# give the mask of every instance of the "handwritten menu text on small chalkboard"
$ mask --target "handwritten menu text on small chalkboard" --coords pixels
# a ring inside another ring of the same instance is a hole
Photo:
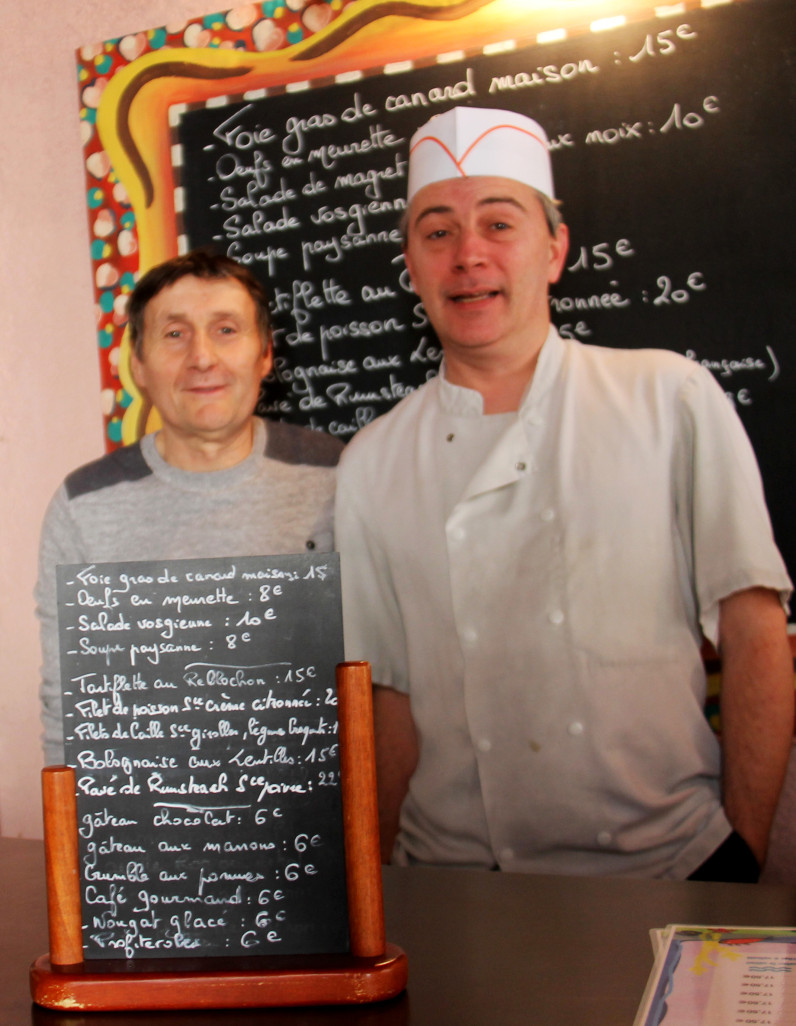
[[[66,760],[76,771],[84,956],[93,959],[210,956],[241,956],[346,951],[348,932],[334,667],[343,659],[338,556],[325,554],[58,566],[58,593]]]

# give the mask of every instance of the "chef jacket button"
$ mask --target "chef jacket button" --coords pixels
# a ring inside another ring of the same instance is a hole
[[[548,616],[550,622],[554,625],[561,625],[565,619],[565,615],[563,611],[559,609],[555,609],[550,612]]]
[[[569,724],[567,729],[569,734],[574,737],[581,736],[584,732],[585,729],[583,723],[579,721],[574,721]]]
[[[598,844],[603,847],[610,845],[613,839],[610,831],[604,830],[598,833],[596,839]]]
[[[477,745],[478,749],[483,753],[487,753],[491,751],[492,745],[491,741],[487,738],[482,738],[478,740]]]
[[[526,463],[522,461],[515,462],[515,469],[520,472],[525,471],[526,469]]]
[[[541,520],[548,523],[553,521],[556,516],[555,510],[551,508],[546,508],[540,513]]]

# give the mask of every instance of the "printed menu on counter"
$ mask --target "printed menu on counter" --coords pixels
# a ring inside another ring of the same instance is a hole
[[[796,928],[753,928],[671,925],[662,930],[651,931],[656,959],[634,1026],[740,1026],[788,1026],[796,1023]]]
[[[343,659],[339,556],[328,554],[71,565],[57,568],[66,761],[76,772],[84,957],[94,959],[332,953],[348,950],[348,927],[339,764],[335,667]]]

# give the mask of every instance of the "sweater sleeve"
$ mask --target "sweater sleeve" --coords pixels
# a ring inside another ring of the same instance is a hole
[[[56,577],[56,565],[84,561],[79,535],[70,515],[66,488],[62,485],[52,499],[45,514],[40,538],[38,576],[35,592],[37,615],[39,619],[42,661],[40,690],[41,714],[43,730],[43,745],[45,765],[61,764],[64,758]]]

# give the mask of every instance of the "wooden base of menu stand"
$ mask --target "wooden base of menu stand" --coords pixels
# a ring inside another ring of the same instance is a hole
[[[152,968],[152,959],[139,972],[120,959],[118,969],[107,969],[107,961],[93,967],[83,960],[75,775],[70,767],[49,767],[42,771],[50,952],[36,960],[29,971],[32,1001],[50,1009],[100,1011],[224,1008],[363,1003],[385,1000],[401,993],[407,984],[408,964],[403,950],[385,942],[377,814],[370,669],[368,663],[344,663],[337,667],[338,706],[346,872],[348,894],[350,953],[346,955],[287,956],[262,960],[268,968],[212,968],[210,958],[206,969],[171,970],[166,959]]]
[[[337,956],[325,966],[281,969],[170,972],[166,971],[129,971],[93,972],[87,963],[72,967],[53,967],[47,955],[36,960],[30,970],[31,992],[35,1003],[51,1009],[93,1011],[210,1009],[349,1004],[382,1001],[400,994],[407,984],[407,962],[404,951],[388,943],[383,957],[370,959]]]

